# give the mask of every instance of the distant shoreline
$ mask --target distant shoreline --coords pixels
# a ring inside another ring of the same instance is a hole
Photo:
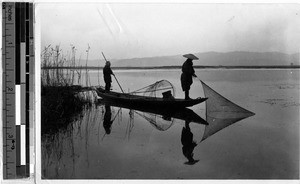
[[[300,69],[300,65],[278,65],[276,66],[194,66],[195,69]],[[112,69],[117,70],[136,70],[147,69],[151,70],[160,69],[181,69],[181,66],[151,66],[147,67],[111,67]],[[43,67],[40,69],[81,69],[86,70],[84,69],[95,70],[101,70],[104,68],[102,67],[95,67],[91,66],[89,67]]]

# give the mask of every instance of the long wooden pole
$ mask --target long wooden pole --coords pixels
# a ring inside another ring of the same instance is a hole
[[[124,92],[116,77],[117,76],[113,75],[119,86],[122,92],[124,93]]]

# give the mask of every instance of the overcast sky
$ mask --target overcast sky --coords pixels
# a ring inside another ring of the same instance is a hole
[[[93,4],[49,3],[40,3],[36,5],[38,16],[40,16],[41,26],[41,44],[42,48],[49,44],[56,45],[60,44],[61,48],[66,52],[71,49],[70,44],[75,45],[77,49],[77,56],[86,57],[86,48],[90,45],[89,59],[102,59],[101,50],[106,54],[107,58],[114,59],[171,55],[200,52],[214,51],[218,52],[241,51],[255,51],[262,52],[275,51],[287,53],[292,53],[299,52],[300,46],[300,6],[295,4],[197,4],[134,4],[130,3],[124,4]]]

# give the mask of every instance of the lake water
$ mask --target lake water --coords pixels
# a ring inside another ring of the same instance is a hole
[[[108,109],[101,105],[94,106],[86,110],[73,122],[65,129],[53,134],[42,135],[42,172],[43,178],[54,179],[69,179],[73,178],[80,179],[299,179],[299,111],[300,101],[299,70],[234,70],[212,69],[208,70],[196,70],[197,76],[213,89],[228,99],[246,109],[255,113],[255,115],[240,121],[211,136],[207,140],[200,142],[205,129],[205,125],[190,122],[190,128],[195,142],[200,143],[193,149],[194,159],[200,161],[193,165],[184,164],[188,161],[182,151],[181,134],[185,124],[184,120],[175,119],[171,121],[157,120],[164,129],[160,130],[148,121],[142,113],[123,108],[110,107],[111,113],[108,118],[112,121],[110,134],[106,133],[107,124],[102,122],[107,118]],[[180,85],[181,70],[132,70],[130,71],[114,71],[124,91],[133,91],[163,79],[170,81],[176,87],[176,98],[184,98]],[[194,79],[190,94],[191,98],[204,97],[203,88],[198,80]],[[205,120],[205,102],[189,108]],[[98,85],[98,73],[94,71],[89,71],[91,85]],[[118,84],[113,80],[113,90],[120,91]],[[101,85],[104,85],[101,72],[100,74]]]

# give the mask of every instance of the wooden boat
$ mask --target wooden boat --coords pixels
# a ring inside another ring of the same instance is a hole
[[[170,108],[174,107],[179,108],[190,107],[203,102],[207,100],[207,98],[201,98],[185,100],[186,99],[166,98],[148,97],[146,96],[136,95],[128,93],[124,93],[114,92],[113,91],[107,92],[102,88],[97,88],[96,92],[97,92],[98,96],[107,101],[122,103],[129,105],[135,105],[147,107],[158,107],[162,108],[162,107],[166,108]]]

